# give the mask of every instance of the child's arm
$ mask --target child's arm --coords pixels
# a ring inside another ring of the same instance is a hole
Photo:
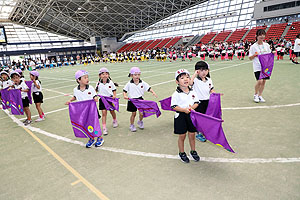
[[[95,102],[98,102],[98,96],[94,96],[94,98],[93,98]]]
[[[191,85],[191,87],[194,83],[194,80],[196,77],[198,73],[198,70],[195,70],[195,72],[191,78],[190,83],[189,81],[189,85]]]
[[[128,100],[129,99],[127,95],[127,92],[123,91],[123,95],[124,99]]]
[[[33,82],[36,88],[39,89],[40,89],[40,87],[36,82],[36,80],[33,80]]]
[[[116,97],[116,90],[114,90],[113,93],[113,97],[111,98],[115,99]]]
[[[158,97],[155,92],[154,92],[152,88],[150,88],[149,93],[150,91],[153,95],[154,96],[157,98]]]
[[[184,108],[177,106],[173,108],[174,110],[179,112],[183,112],[187,114],[191,113],[190,112],[190,108]]]
[[[70,100],[65,103],[65,105],[69,105],[71,102],[76,100],[76,97],[74,95]]]

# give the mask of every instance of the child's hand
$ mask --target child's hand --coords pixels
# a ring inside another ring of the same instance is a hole
[[[222,93],[220,93],[220,96],[224,96],[224,94]]]
[[[259,55],[258,52],[255,52],[254,57],[257,57]]]
[[[126,100],[128,100],[130,99],[126,96],[124,96],[125,101]]]
[[[157,99],[158,97],[155,92],[153,92],[153,97],[154,95]]]
[[[190,108],[185,108],[184,111],[186,114],[189,114],[191,110]]]
[[[117,97],[115,95],[111,98],[115,99]]]
[[[67,105],[68,105],[72,102],[70,101],[68,101],[64,104]]]

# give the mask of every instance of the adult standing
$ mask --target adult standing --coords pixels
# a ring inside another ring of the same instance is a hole
[[[296,64],[300,64],[298,62],[298,58],[300,55],[300,32],[296,37],[296,39],[294,45],[294,52],[296,57],[295,58],[293,62]]]
[[[255,77],[257,81],[255,85],[255,91],[254,98],[254,102],[258,103],[261,102],[265,102],[264,98],[262,96],[263,91],[265,86],[266,80],[270,78],[269,77],[258,80],[261,72],[261,66],[260,62],[258,58],[258,55],[264,54],[271,53],[270,45],[269,44],[264,42],[266,34],[265,30],[261,29],[258,29],[256,33],[256,42],[250,47],[249,54],[249,59],[253,61],[253,69]]]

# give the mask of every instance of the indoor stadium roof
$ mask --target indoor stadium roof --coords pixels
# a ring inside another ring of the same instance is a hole
[[[40,29],[54,33],[56,33],[75,38],[89,40],[92,36],[109,37],[116,37],[119,39],[126,33],[137,31],[145,28],[155,23],[181,11],[207,1],[208,0],[18,0],[14,8],[9,17],[11,21],[27,26]]]

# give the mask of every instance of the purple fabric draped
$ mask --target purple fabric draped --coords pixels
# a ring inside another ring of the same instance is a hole
[[[31,86],[33,83],[33,81],[25,81],[26,85],[29,87],[29,91],[27,93],[30,105],[31,103],[32,105],[32,99]]]
[[[98,117],[98,114],[96,102],[93,100],[85,100],[87,101],[82,101],[74,102],[69,104],[69,113],[72,126],[75,136],[81,138],[85,138],[90,137],[88,138],[100,137],[102,134]]]
[[[221,102],[220,98],[220,94],[218,93],[213,93],[209,95],[211,96],[210,97],[208,106],[205,114],[219,119],[222,119]]]
[[[171,98],[173,97],[170,97],[166,98],[162,100],[159,101],[161,105],[162,110],[174,111],[171,107]]]
[[[7,89],[2,89],[1,92],[2,104],[3,110],[8,109],[9,109],[11,105],[10,101],[9,92]]]
[[[259,79],[261,79],[266,78],[271,76],[274,65],[274,55],[273,53],[270,53],[266,54],[258,55],[258,58],[261,64],[261,71]]]
[[[101,99],[106,109],[107,110],[111,110],[109,111],[116,110],[119,112],[119,98],[116,98],[114,99],[111,97],[104,96],[98,95]]]
[[[11,107],[11,113],[14,115],[24,115],[23,103],[22,102],[21,91],[18,89],[13,89],[9,91],[9,96]]]
[[[156,102],[147,100],[133,99],[130,98],[129,100],[135,105],[140,112],[142,112],[144,117],[148,117],[152,115],[156,114],[157,118],[161,115],[161,113]]]
[[[224,148],[230,152],[235,153],[228,143],[223,130],[222,125],[223,120],[194,111],[192,110],[190,114],[191,119],[196,129],[200,132],[204,134],[205,134],[206,139],[210,141],[218,146],[220,146]]]

